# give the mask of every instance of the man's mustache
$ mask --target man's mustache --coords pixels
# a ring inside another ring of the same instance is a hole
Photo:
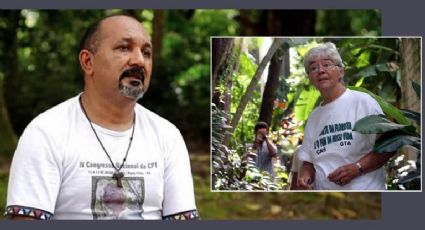
[[[131,67],[128,69],[123,71],[123,73],[121,75],[119,80],[121,81],[123,78],[133,76],[131,77],[136,77],[143,82],[144,82],[145,76],[144,69],[140,67],[134,66],[135,67]]]

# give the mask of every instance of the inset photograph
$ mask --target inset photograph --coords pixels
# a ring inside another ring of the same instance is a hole
[[[211,37],[212,112],[211,191],[360,191],[421,191],[421,61],[422,37]]]

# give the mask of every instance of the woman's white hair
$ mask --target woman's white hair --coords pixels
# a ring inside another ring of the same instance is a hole
[[[329,59],[334,62],[335,65],[340,67],[344,67],[342,60],[338,51],[334,43],[328,42],[320,44],[319,45],[315,47],[310,49],[304,57],[304,64],[305,70],[308,74],[309,70],[309,67],[314,58],[321,57],[322,57],[326,59]]]

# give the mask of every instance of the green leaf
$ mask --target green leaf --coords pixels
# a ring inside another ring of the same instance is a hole
[[[387,102],[381,97],[377,95],[362,87],[348,86],[348,88],[354,90],[366,93],[373,97],[378,103],[385,114],[389,117],[396,120],[399,124],[407,125],[410,123],[409,122],[402,112],[394,106]]]
[[[410,82],[412,83],[412,87],[413,87],[415,91],[417,96],[419,97],[417,98],[421,98],[421,86],[415,82],[414,81]]]
[[[360,87],[362,85],[365,78],[363,77],[362,77],[356,82],[355,86],[358,87]]]
[[[389,69],[387,64],[385,63],[381,63],[383,64],[379,64],[375,65],[376,70],[380,71],[381,72],[390,72],[391,70]]]
[[[410,145],[415,147],[420,148],[420,138],[409,135],[407,135],[402,132],[398,130],[395,131],[387,132],[376,141],[374,148],[374,152],[381,153],[385,153],[394,152],[398,150],[400,148],[405,145]]]
[[[318,90],[314,89],[313,85],[306,88],[308,89],[303,89],[296,101],[296,103],[294,108],[295,118],[299,121],[303,121],[307,120],[308,117],[312,110],[315,108],[317,100],[319,99],[320,94]]]
[[[354,75],[357,77],[365,77],[365,78],[367,77],[376,76],[377,74],[375,66],[369,66],[360,71],[356,74]]]
[[[407,128],[409,126],[397,124],[389,120],[383,115],[370,115],[358,120],[354,126],[353,131],[357,131],[362,133],[365,134],[369,134],[384,133],[388,131],[395,130],[399,130]]]
[[[413,120],[419,125],[421,124],[421,114],[417,112],[410,110],[405,109],[401,109],[401,111],[404,115],[404,116]]]

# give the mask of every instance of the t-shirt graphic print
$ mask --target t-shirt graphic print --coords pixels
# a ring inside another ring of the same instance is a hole
[[[91,207],[93,215],[93,219],[142,219],[144,196],[145,198],[144,177],[124,178],[122,180],[122,187],[117,187],[117,181],[111,177],[97,176],[92,176],[92,200]]]

